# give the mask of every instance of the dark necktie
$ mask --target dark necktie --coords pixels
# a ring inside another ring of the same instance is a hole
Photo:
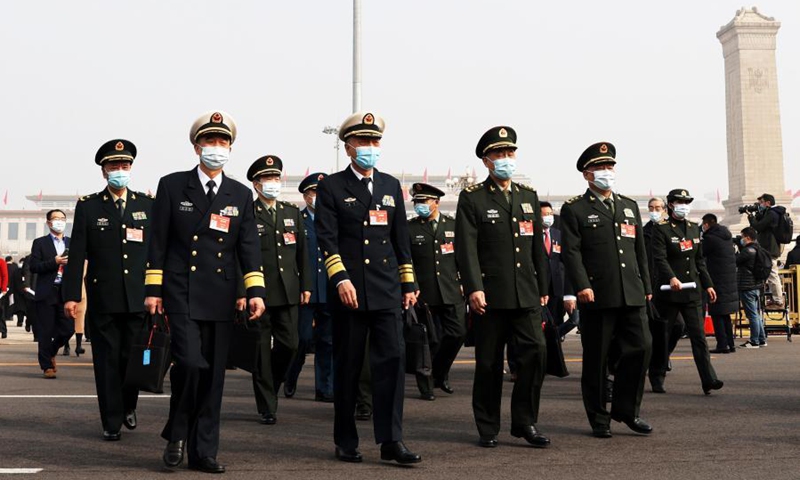
[[[209,203],[212,203],[216,195],[216,193],[214,190],[216,186],[216,182],[214,180],[210,180],[205,184],[208,188],[207,196]]]
[[[434,233],[437,231],[438,223],[436,220],[432,220],[430,221],[431,227]]]
[[[614,202],[612,197],[609,197],[603,200],[603,201],[608,208],[610,212],[611,212],[613,216],[615,213],[615,207]]]
[[[367,190],[370,190],[370,184],[372,181],[371,177],[363,177],[361,180]]]
[[[510,188],[508,189],[503,191],[506,200],[510,205],[511,203],[511,193]]]
[[[122,198],[118,198],[115,203],[118,209],[120,218],[124,217],[124,212],[125,208],[124,205],[124,201]]]
[[[275,207],[268,207],[268,212],[273,222],[274,223],[276,219],[276,212],[274,208]]]

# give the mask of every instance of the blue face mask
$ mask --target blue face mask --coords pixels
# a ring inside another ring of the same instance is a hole
[[[121,189],[126,188],[130,180],[130,171],[120,170],[112,171],[107,173],[108,177],[107,179],[108,185],[117,190]]]
[[[282,186],[281,182],[265,182],[261,184],[261,191],[264,196],[268,199],[276,199],[280,195]]]
[[[429,205],[425,203],[418,203],[414,205],[414,209],[417,214],[422,218],[426,218],[430,217],[431,213],[431,210]]]
[[[516,160],[513,158],[508,157],[492,161],[494,167],[494,176],[502,180],[507,180],[511,179],[516,169]]]
[[[229,159],[230,149],[226,147],[218,146],[203,146],[200,156],[201,162],[209,169],[214,171],[222,169]]]
[[[366,147],[356,147],[356,155],[355,162],[361,169],[370,170],[374,168],[381,155],[381,147],[370,146]]]

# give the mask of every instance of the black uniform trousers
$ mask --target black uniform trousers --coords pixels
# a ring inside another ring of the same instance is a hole
[[[651,376],[655,374],[659,375],[663,378],[666,374],[670,351],[670,341],[669,336],[677,320],[678,314],[682,316],[685,323],[686,332],[691,343],[693,357],[703,386],[709,386],[717,380],[716,372],[711,364],[704,328],[704,317],[700,300],[684,303],[678,303],[662,301],[656,301],[656,308],[666,323],[665,337],[653,341],[654,349],[653,356],[658,355],[657,363],[651,367]]]
[[[601,309],[584,309],[580,310],[581,320],[581,340],[583,348],[583,369],[581,381],[583,401],[589,422],[593,426],[609,426],[612,415],[615,419],[630,420],[638,417],[645,383],[645,376],[651,357],[652,340],[647,323],[646,308],[644,306]],[[606,407],[605,385],[610,361],[615,362],[616,366],[613,397],[610,414]]]
[[[195,463],[206,457],[216,458],[219,444],[220,413],[224,383],[225,370],[233,323],[229,321],[218,322],[193,320],[185,314],[171,314],[167,313],[171,335],[171,351],[174,363],[170,371],[171,391],[169,418],[161,434],[162,438],[170,442],[186,440],[189,461]]]
[[[315,378],[315,394],[328,395],[333,395],[332,358],[332,320],[326,304],[315,304],[303,305],[299,307],[298,329],[299,341],[297,354],[288,369],[286,384],[296,386],[301,370],[305,363],[305,356],[313,350],[314,354]]]
[[[513,348],[516,364],[517,379],[514,384],[511,401],[512,426],[528,426],[537,423],[541,389],[546,367],[546,345],[542,328],[541,307],[522,309],[487,309],[484,316],[474,315],[474,321],[476,366],[474,376],[472,405],[477,428],[481,436],[497,435],[500,429],[501,417],[501,403],[503,383],[503,352],[507,341]]]
[[[376,443],[402,441],[402,420],[405,372],[405,344],[403,334],[403,325],[400,309],[365,311],[347,311],[340,307],[333,312],[334,411],[334,440],[336,445],[344,449],[358,448],[359,439],[354,416],[359,380],[363,369],[365,350],[369,347],[369,364],[372,382],[373,421]]]
[[[138,389],[123,389],[123,385],[130,353],[133,343],[143,330],[144,313],[95,314],[88,311],[87,322],[92,325],[93,338],[91,344],[93,365],[101,419],[104,431],[116,432],[121,429],[125,413],[136,409],[139,393]]]
[[[461,303],[454,305],[429,306],[439,342],[432,349],[432,376],[416,375],[418,389],[423,393],[432,392],[435,381],[442,381],[447,379],[452,365],[458,354],[466,336],[465,305]]]
[[[71,337],[74,333],[74,321],[65,316],[63,302],[59,301],[52,303],[48,301],[37,301],[35,306],[37,318],[38,358],[39,363],[42,370],[53,368],[52,359]]]
[[[258,369],[252,376],[257,407],[259,414],[270,413],[275,414],[277,410],[277,393],[285,379],[287,370],[298,348],[298,305],[287,305],[285,306],[269,307],[259,320],[260,342]]]

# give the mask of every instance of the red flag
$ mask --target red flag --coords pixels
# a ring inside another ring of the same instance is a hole
[[[37,199],[38,201],[42,201],[43,197],[43,193],[41,189],[40,192],[38,194]]]
[[[448,180],[452,179],[451,178],[451,168],[448,168],[447,179]]]
[[[307,167],[306,172],[305,170],[304,178],[308,177],[309,173],[310,175],[310,171],[309,168],[311,167]]]
[[[649,194],[649,196],[652,198],[653,197],[653,193],[652,189],[650,189]]]
[[[794,199],[800,197],[800,190],[796,191],[792,197]]]
[[[426,167],[423,174],[422,183],[428,183],[428,174],[427,169]]]
[[[283,183],[285,187],[287,182],[288,176],[288,172],[285,170],[284,169],[283,176]]]
[[[7,205],[8,201],[8,190],[6,190],[3,200],[3,204],[6,205]]]
[[[716,197],[717,203],[721,203],[721,197],[719,189],[717,189],[716,193]]]

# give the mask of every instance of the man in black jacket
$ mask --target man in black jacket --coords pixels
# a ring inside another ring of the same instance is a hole
[[[62,292],[65,302],[64,309],[68,318],[74,319],[83,294],[84,276],[84,263],[88,261],[86,273],[86,287],[88,319],[93,336],[92,355],[104,440],[115,441],[120,439],[120,429],[123,424],[130,430],[137,427],[136,407],[138,398],[138,390],[123,388],[129,353],[136,335],[141,331],[144,314],[144,288],[146,247],[151,233],[150,225],[153,201],[152,196],[128,189],[130,173],[137,151],[133,143],[121,138],[104,143],[97,151],[95,161],[107,183],[103,191],[80,198],[76,207],[70,256],[72,260],[65,270]]]
[[[226,469],[216,461],[219,444],[220,413],[226,364],[235,310],[245,308],[245,298],[237,298],[237,283],[243,278],[251,321],[264,313],[265,285],[251,190],[223,173],[223,168],[228,161],[232,144],[236,138],[236,124],[230,116],[220,111],[212,111],[200,116],[191,127],[189,139],[201,163],[192,170],[170,174],[160,179],[153,209],[152,230],[147,256],[148,260],[145,275],[145,308],[151,314],[166,312],[170,324],[172,354],[175,362],[171,369],[171,393],[169,419],[161,434],[168,443],[163,455],[164,464],[174,468],[183,462],[185,449],[188,454],[190,469],[211,473],[222,473]]]
[[[766,193],[758,197],[759,209],[755,215],[748,215],[749,224],[758,234],[758,244],[769,252],[772,259],[772,271],[766,283],[770,297],[766,303],[767,308],[782,310],[784,306],[783,288],[782,282],[778,273],[778,259],[782,252],[783,246],[776,241],[775,231],[778,227],[779,219],[786,211],[785,207],[775,205],[775,199],[773,195]]]
[[[38,357],[40,366],[44,373],[44,378],[52,379],[56,378],[57,368],[55,358],[58,351],[74,333],[74,323],[66,317],[61,292],[64,270],[68,262],[68,251],[71,240],[63,234],[66,227],[66,214],[60,210],[52,210],[46,213],[47,223],[50,230],[49,235],[35,239],[31,248],[30,265],[31,272],[37,274],[37,280],[34,299],[37,319]]]
[[[740,298],[748,321],[750,333],[750,339],[740,346],[749,349],[754,349],[767,346],[764,323],[760,313],[760,299],[763,283],[756,280],[753,272],[756,261],[757,249],[762,247],[756,242],[757,232],[751,227],[741,230],[741,243],[735,260],[737,268],[737,282]]]
[[[712,318],[717,345],[710,353],[730,353],[735,351],[734,335],[731,316],[739,310],[739,298],[736,280],[735,247],[732,242],[732,236],[728,228],[718,223],[717,218],[714,214],[705,214],[702,219],[703,238],[702,236],[703,253],[706,258],[708,272],[713,282],[717,296],[717,301],[707,305],[708,311]]]

